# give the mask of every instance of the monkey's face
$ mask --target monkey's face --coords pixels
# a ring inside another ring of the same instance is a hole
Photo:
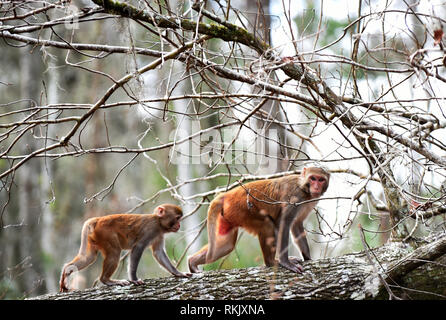
[[[169,224],[171,225],[168,232],[176,232],[180,229],[180,225],[179,218],[177,221],[173,221]]]
[[[180,221],[183,215],[182,209],[176,205],[168,204],[164,204],[157,207],[156,211],[156,215],[158,216],[161,226],[165,233],[170,232],[177,232],[180,228]]]
[[[326,190],[328,186],[328,180],[325,176],[321,175],[313,174],[308,176],[309,192],[310,193],[312,198],[317,198],[321,196]]]
[[[315,167],[307,167],[302,170],[300,179],[303,184],[301,184],[301,187],[304,192],[310,195],[312,199],[320,197],[327,189],[329,184],[330,174],[329,172],[321,168]]]
[[[177,232],[180,228],[180,222],[182,215],[182,213],[171,213],[161,218],[161,224],[165,231],[166,232]]]

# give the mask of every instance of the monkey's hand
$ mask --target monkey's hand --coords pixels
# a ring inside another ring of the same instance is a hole
[[[283,267],[287,269],[296,273],[301,273],[303,272],[303,268],[299,263],[295,262],[291,262],[287,259],[285,260],[279,261],[279,264]]]
[[[129,280],[128,282],[135,285],[140,285],[144,284],[144,281],[140,279],[135,279],[137,280]]]

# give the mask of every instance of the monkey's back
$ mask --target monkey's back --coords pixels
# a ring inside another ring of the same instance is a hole
[[[299,182],[299,175],[291,175],[283,177],[272,179],[253,181],[237,187],[217,196],[213,202],[220,202],[223,198],[222,214],[222,218],[219,224],[219,230],[225,230],[231,227],[243,227],[249,232],[255,234],[265,225],[265,219],[271,218],[275,221],[279,215],[284,205],[298,188],[296,186]],[[213,211],[211,205],[209,211]]]
[[[109,244],[120,247],[122,249],[130,249],[133,244],[133,240],[134,236],[129,235],[137,233],[143,226],[146,219],[150,219],[152,215],[144,214],[113,214],[100,217],[92,218],[86,221],[90,226],[90,230],[89,237],[92,242],[96,244]]]

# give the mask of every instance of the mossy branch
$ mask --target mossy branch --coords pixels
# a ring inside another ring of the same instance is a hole
[[[158,13],[139,9],[129,4],[110,0],[93,0],[94,3],[104,8],[104,11],[111,14],[114,14],[148,23],[159,28],[180,29],[192,32],[198,32],[199,34],[206,35],[226,41],[234,41],[245,45],[255,50],[261,55],[270,48],[268,44],[256,37],[245,29],[233,24],[227,22],[223,25],[216,23],[203,23],[177,17],[170,17],[162,15]]]

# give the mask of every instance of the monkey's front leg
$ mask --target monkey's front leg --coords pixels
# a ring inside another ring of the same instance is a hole
[[[179,277],[190,277],[193,275],[190,273],[185,273],[181,272],[174,266],[173,266],[168,257],[164,249],[164,241],[163,237],[160,237],[160,238],[154,241],[152,245],[152,249],[154,257],[158,262],[161,266],[162,266],[173,275]]]
[[[136,274],[137,272],[137,268],[143,252],[145,248],[146,247],[144,243],[142,244],[137,244],[131,251],[130,256],[130,260],[128,268],[128,273],[129,279],[127,282],[127,284],[141,285],[144,284],[144,281],[138,278]]]
[[[279,230],[278,234],[277,247],[279,251],[279,265],[291,271],[298,273],[303,273],[303,267],[297,262],[293,258],[290,262],[288,255],[289,235],[291,224],[294,219],[294,213],[293,215],[295,209],[291,207],[288,207],[283,210],[282,216],[280,221]]]
[[[119,280],[111,279],[111,277],[117,268],[120,258],[120,253],[119,249],[114,251],[110,251],[106,252],[104,256],[103,269],[102,273],[100,277],[100,281],[104,284],[108,286],[118,285],[123,286],[128,285],[130,281],[124,280]]]

